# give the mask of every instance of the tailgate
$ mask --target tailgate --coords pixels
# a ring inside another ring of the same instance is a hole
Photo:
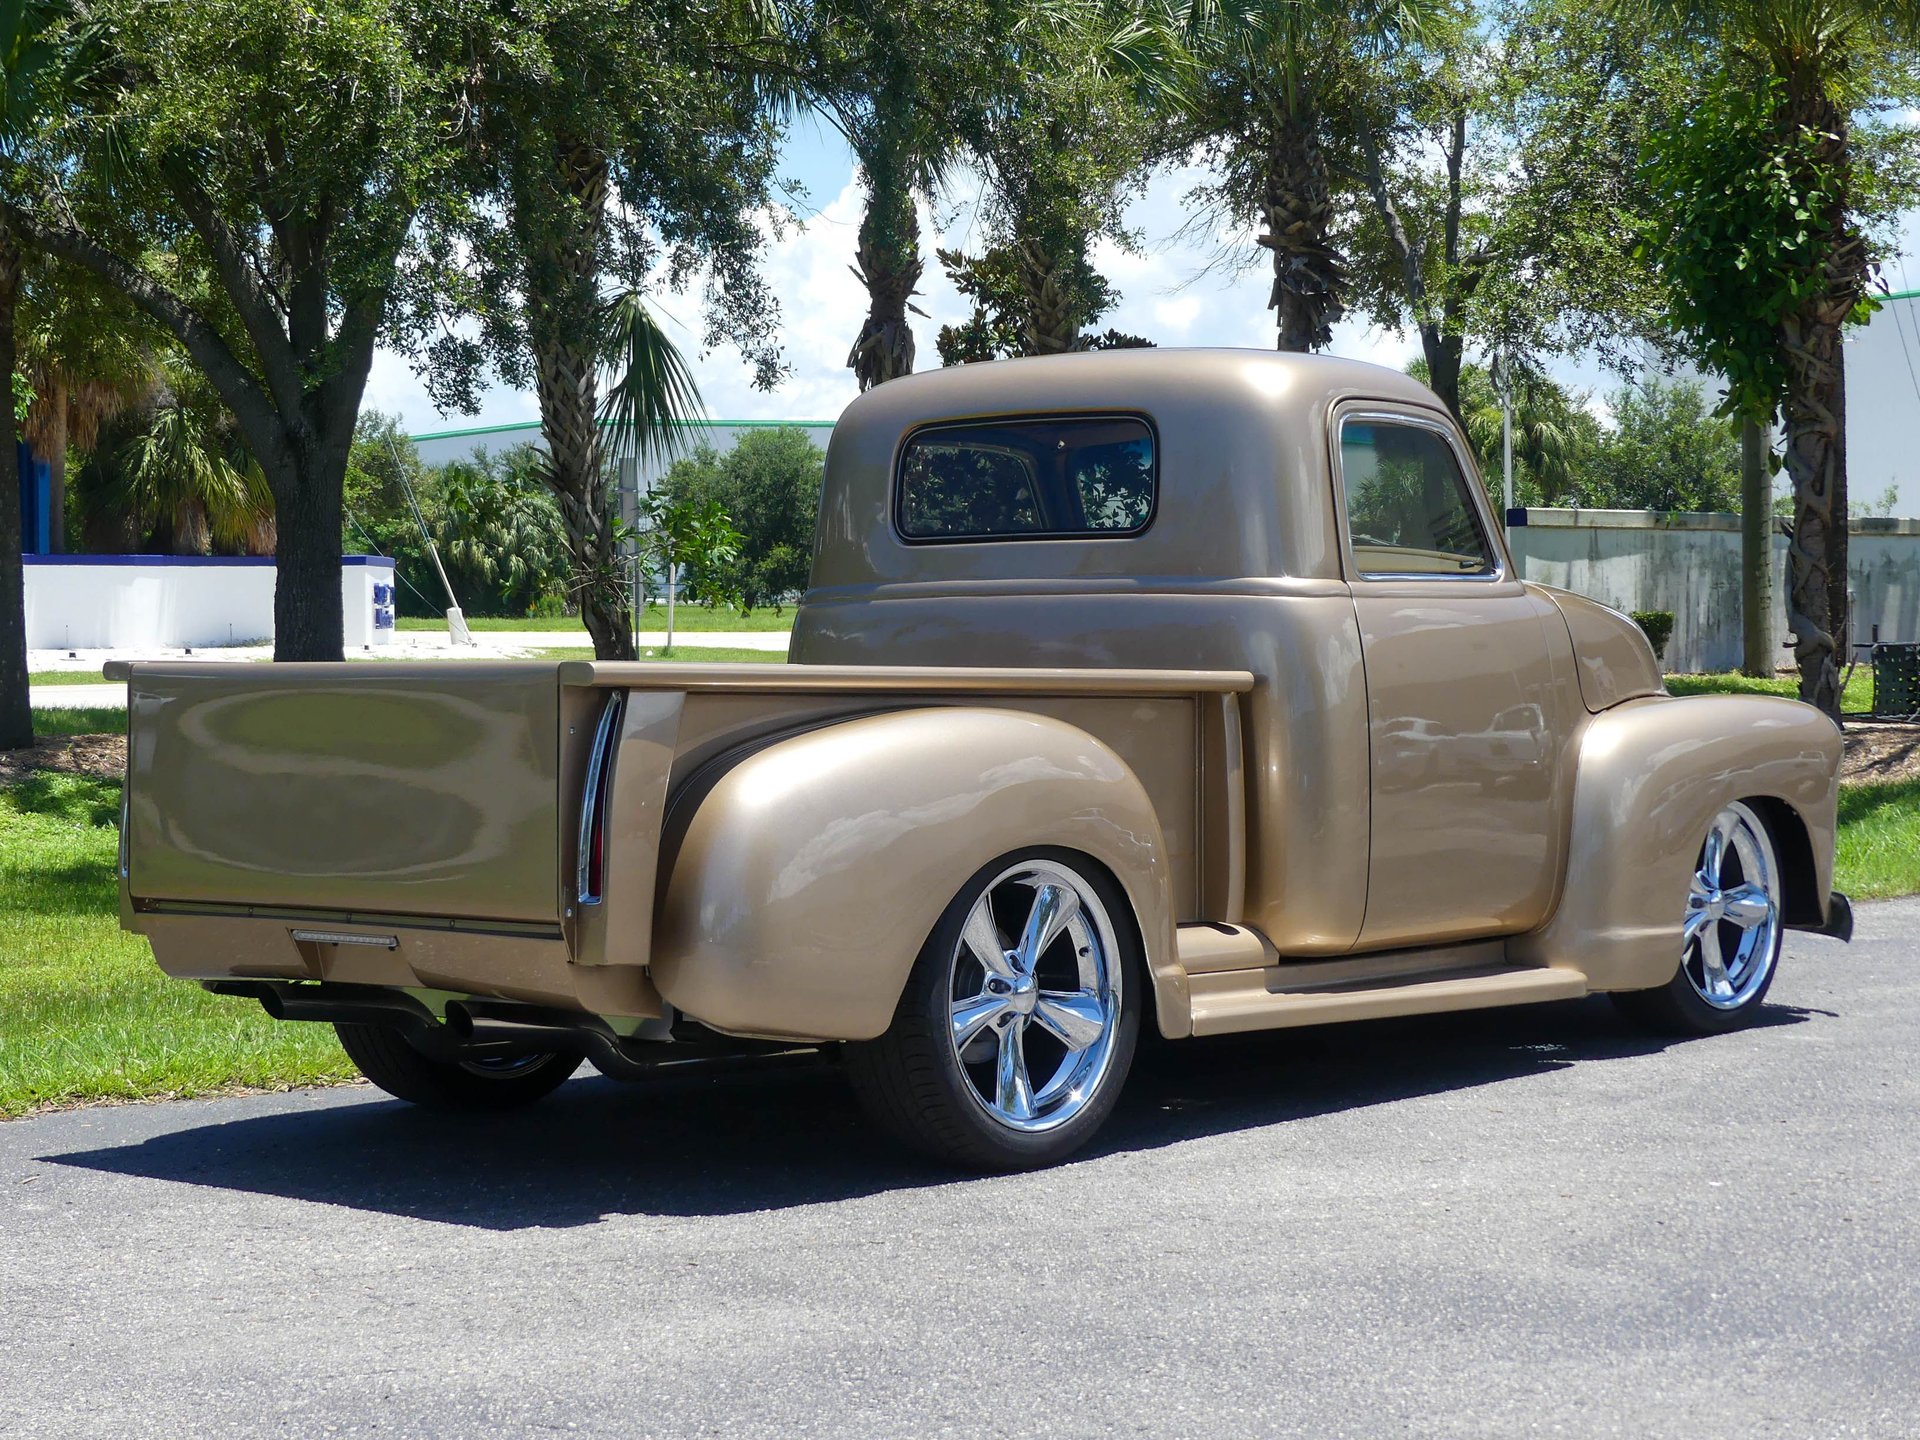
[[[138,902],[195,902],[558,924],[562,905],[562,693],[555,664],[413,664],[381,662],[351,665],[137,665],[131,668],[126,851],[128,893]]]

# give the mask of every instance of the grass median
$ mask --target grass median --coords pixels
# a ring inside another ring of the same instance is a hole
[[[0,771],[0,934],[0,1118],[65,1104],[336,1082],[355,1076],[328,1026],[273,1021],[251,1002],[216,997],[160,973],[143,938],[119,930],[115,875],[120,784],[111,774],[126,713],[116,709],[37,710],[36,729],[65,748],[49,752],[65,761],[92,750],[85,774],[45,769]],[[1861,900],[1920,893],[1920,778],[1842,785],[1836,885]]]

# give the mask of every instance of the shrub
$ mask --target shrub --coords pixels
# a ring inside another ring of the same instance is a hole
[[[1658,659],[1664,663],[1664,651],[1674,629],[1675,617],[1672,612],[1660,611],[1633,611],[1631,617],[1645,633]]]

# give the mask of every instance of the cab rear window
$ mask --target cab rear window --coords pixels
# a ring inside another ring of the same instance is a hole
[[[1112,416],[982,421],[925,428],[911,435],[902,449],[896,481],[896,523],[905,539],[926,542],[1127,536],[1147,528],[1156,506],[1157,461],[1153,431],[1139,416]]]

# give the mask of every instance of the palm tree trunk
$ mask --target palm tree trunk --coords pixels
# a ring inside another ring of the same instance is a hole
[[[609,176],[606,157],[588,143],[560,145],[555,160],[565,202],[556,206],[537,189],[521,200],[518,223],[533,241],[526,298],[543,437],[547,450],[546,478],[560,509],[572,564],[574,592],[598,659],[627,660],[636,654],[615,528],[614,497],[603,466],[603,449],[598,424],[598,245],[604,225]]]
[[[1080,323],[1071,289],[1062,273],[1065,267],[1035,238],[1020,240],[1018,247],[1019,272],[1026,295],[1028,313],[1025,328],[1026,354],[1045,355],[1071,352],[1080,348]]]
[[[1789,377],[1782,417],[1786,468],[1794,488],[1794,528],[1789,553],[1787,610],[1800,672],[1800,698],[1840,720],[1840,666],[1845,663],[1848,626],[1848,535],[1843,328],[1864,290],[1867,272],[1867,246],[1850,222],[1850,151],[1846,113],[1824,96],[1796,96],[1788,102],[1788,120],[1824,137],[1814,163],[1841,177],[1826,222],[1825,284],[1784,321],[1778,336]]]
[[[1344,315],[1345,262],[1329,242],[1333,213],[1325,156],[1312,122],[1287,112],[1279,120],[1269,143],[1262,210],[1266,230],[1257,241],[1271,252],[1275,278],[1267,307],[1276,311],[1279,350],[1293,352],[1316,350],[1331,342],[1331,325]]]
[[[1742,461],[1741,484],[1742,506],[1742,597],[1743,673],[1753,677],[1772,678],[1775,656],[1770,642],[1772,539],[1770,428],[1748,418],[1742,425]]]
[[[860,232],[855,271],[869,295],[869,310],[846,364],[855,371],[861,392],[914,371],[915,343],[907,312],[923,270],[917,235],[917,215],[910,189],[874,175],[869,175],[870,197]]]
[[[24,614],[24,570],[22,552],[21,478],[18,461],[17,428],[10,389],[0,399],[0,502],[0,750],[20,749],[34,744]],[[15,316],[19,288],[21,259],[18,245],[10,232],[0,227],[0,377],[12,377],[16,361]]]

